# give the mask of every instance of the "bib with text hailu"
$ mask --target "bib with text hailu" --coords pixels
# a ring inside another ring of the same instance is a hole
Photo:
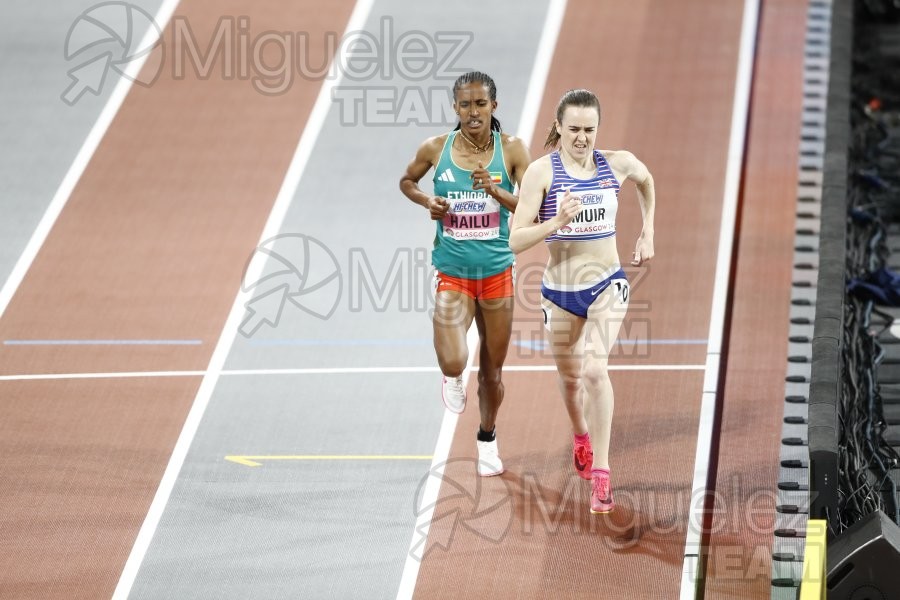
[[[495,239],[500,236],[501,215],[499,201],[481,191],[452,191],[447,194],[450,208],[443,220],[443,235],[457,240],[484,240]]]

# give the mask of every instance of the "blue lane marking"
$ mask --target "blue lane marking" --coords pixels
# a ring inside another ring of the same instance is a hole
[[[641,344],[652,345],[707,345],[708,339],[652,339],[650,340],[616,340],[615,345],[637,345]],[[512,343],[521,347],[536,349],[546,349],[549,343],[545,340],[517,340]]]
[[[428,339],[347,339],[343,340],[337,339],[328,340],[308,339],[297,338],[297,339],[250,340],[250,345],[264,346],[432,346],[432,340]]]
[[[101,339],[93,340],[86,339],[82,340],[71,339],[67,340],[36,340],[4,340],[3,344],[12,346],[16,345],[25,346],[60,345],[201,345],[203,340],[142,340],[138,339],[130,340],[121,339],[117,340],[113,339],[105,340]]]

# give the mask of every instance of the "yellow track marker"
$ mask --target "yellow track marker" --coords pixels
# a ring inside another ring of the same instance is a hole
[[[230,455],[223,457],[227,460],[239,464],[252,467],[261,466],[261,461],[281,460],[279,461],[292,460],[298,461],[311,460],[319,461],[326,460],[432,460],[433,455],[264,455],[256,456]]]
[[[807,524],[807,529],[804,553],[803,572],[803,578],[801,582],[799,596],[800,600],[821,600],[826,598],[825,578],[827,562],[826,558],[827,542],[827,522],[824,520],[810,519]]]

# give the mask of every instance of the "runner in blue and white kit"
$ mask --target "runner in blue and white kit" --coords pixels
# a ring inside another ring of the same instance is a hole
[[[627,311],[629,286],[619,260],[615,234],[619,187],[626,179],[635,182],[643,217],[643,229],[635,245],[631,265],[639,266],[653,257],[655,193],[653,179],[645,165],[629,152],[593,149],[600,120],[600,105],[595,95],[587,90],[569,90],[560,101],[545,147],[559,149],[534,161],[524,175],[510,236],[510,247],[516,254],[546,239],[550,256],[544,275],[542,289],[544,315],[559,376],[559,385],[573,428],[573,462],[579,475],[592,481],[591,512],[606,513],[613,509],[609,470],[609,445],[614,397],[608,374],[608,357]]]
[[[511,334],[514,297],[514,256],[508,245],[509,215],[515,210],[518,198],[512,193],[531,161],[522,139],[501,132],[500,122],[492,115],[497,107],[495,83],[487,74],[471,71],[459,77],[453,86],[454,108],[460,121],[454,131],[425,139],[400,181],[400,189],[409,199],[427,209],[437,226],[432,259],[435,269],[434,345],[442,375],[442,399],[449,410],[460,414],[466,406],[465,386],[461,376],[468,360],[466,333],[475,320],[479,334],[478,389],[480,424],[477,436],[478,472],[481,476],[500,475],[503,471],[495,434],[495,423],[504,395],[502,372]],[[434,168],[434,195],[429,195],[419,188],[418,181]]]

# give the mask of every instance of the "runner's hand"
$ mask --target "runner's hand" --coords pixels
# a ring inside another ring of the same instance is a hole
[[[635,250],[633,253],[631,264],[635,266],[639,266],[643,263],[649,261],[654,255],[654,246],[652,237],[648,238],[641,234],[636,243]]]
[[[561,199],[557,196],[559,204],[558,203],[557,215],[553,218],[556,220],[557,230],[570,223],[581,210],[581,202],[580,198],[571,194],[567,189]]]
[[[472,190],[483,190],[492,197],[496,197],[497,192],[496,187],[491,178],[490,173],[486,170],[480,161],[477,168],[472,173],[471,177],[473,181]]]
[[[449,210],[450,206],[449,202],[444,198],[438,196],[434,196],[429,199],[428,206],[430,214],[432,220],[442,220]]]

